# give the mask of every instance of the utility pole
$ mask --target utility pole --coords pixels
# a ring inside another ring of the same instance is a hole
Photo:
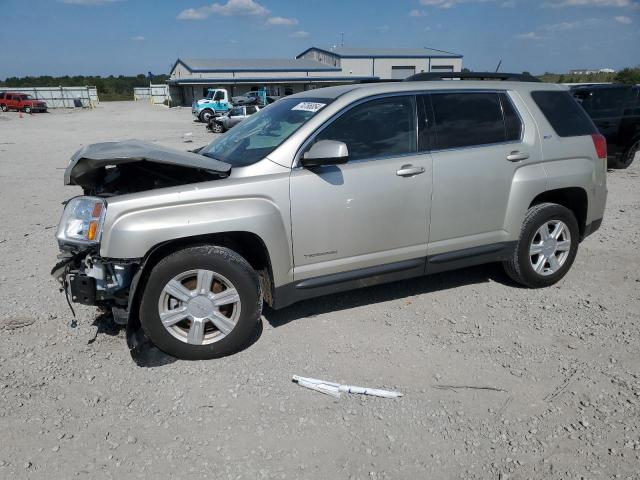
[[[344,32],[341,32],[341,47],[344,47]]]

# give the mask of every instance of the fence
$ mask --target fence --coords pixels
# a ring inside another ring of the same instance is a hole
[[[154,105],[167,103],[164,103],[170,100],[169,89],[167,84],[159,84],[157,85],[151,85],[148,87],[138,87],[134,88],[134,101],[148,101]]]
[[[85,86],[83,87],[38,87],[20,88],[2,87],[2,90],[14,92],[18,92],[32,95],[35,98],[46,102],[48,108],[72,108],[76,107],[93,108],[99,101],[97,88],[92,86]]]

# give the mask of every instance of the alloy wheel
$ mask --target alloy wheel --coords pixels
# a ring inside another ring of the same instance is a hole
[[[210,270],[199,269],[186,271],[172,278],[163,289],[158,302],[158,309],[160,320],[167,331],[174,337],[182,342],[194,345],[207,345],[221,340],[231,333],[237,324],[241,310],[241,303],[239,293],[231,282],[223,276]]]
[[[568,258],[571,247],[571,239],[569,229],[565,223],[559,220],[549,220],[538,229],[534,235],[529,248],[530,260],[533,270],[537,273],[544,276],[551,275],[560,270]]]

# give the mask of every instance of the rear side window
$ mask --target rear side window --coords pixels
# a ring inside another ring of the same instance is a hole
[[[416,152],[416,135],[414,105],[413,96],[392,96],[366,102],[356,106],[344,113],[318,134],[315,141],[326,140],[335,140],[344,142],[348,146],[349,158],[353,160],[386,157]]]
[[[569,92],[561,91],[535,91],[531,93],[533,99],[553,128],[557,135],[561,137],[567,137],[589,135],[596,132],[594,125],[586,113]]]
[[[432,104],[435,126],[432,130],[434,137],[432,141],[433,149],[447,149],[500,143],[505,141],[505,123],[503,117],[501,101],[498,93],[459,93],[435,93],[430,95]]]

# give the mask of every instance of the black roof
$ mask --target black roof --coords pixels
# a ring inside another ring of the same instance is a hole
[[[612,84],[590,84],[576,85],[571,87],[571,91],[586,90],[603,90],[608,89],[627,88],[631,88],[633,85],[629,85],[620,83],[614,83]]]
[[[415,74],[406,78],[405,81],[436,81],[448,79],[471,80],[496,80],[507,81],[530,82],[540,82],[539,79],[528,74],[505,73],[489,72],[430,72]]]

